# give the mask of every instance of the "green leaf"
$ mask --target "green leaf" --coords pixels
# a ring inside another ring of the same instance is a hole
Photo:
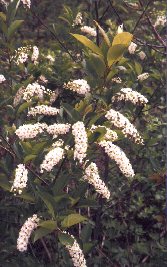
[[[53,230],[57,229],[57,222],[56,221],[48,220],[46,221],[44,221],[40,222],[39,226],[40,226],[47,229]]]
[[[102,77],[103,76],[106,69],[106,66],[104,60],[98,55],[93,53],[91,54],[90,55],[88,61],[91,66],[95,72],[96,72],[99,77]]]
[[[0,12],[0,19],[2,19],[5,23],[6,19],[6,15],[2,12]]]
[[[48,193],[39,191],[39,190],[38,188],[38,193],[40,197],[43,201],[48,209],[48,211],[53,217],[54,219],[55,215],[54,207],[55,205],[55,201],[53,197],[49,194]]]
[[[118,61],[119,61],[119,60],[123,55],[123,54],[125,51],[127,47],[125,45],[119,44],[117,45],[111,46],[109,50],[108,51],[107,55],[107,59],[109,67]]]
[[[25,164],[30,161],[36,158],[38,156],[36,155],[28,155],[24,158],[24,162]]]
[[[22,24],[24,21],[25,20],[15,20],[15,22],[14,20],[10,26],[9,25],[8,33],[7,34],[9,40],[13,35],[14,35],[17,30]]]
[[[22,104],[17,111],[17,115],[18,115],[24,111],[26,109],[32,105],[32,103],[30,102],[26,102]]]
[[[62,103],[62,106],[63,108],[67,113],[74,123],[75,122],[81,120],[81,117],[78,111],[77,111],[70,105],[66,103]]]
[[[52,232],[54,231],[51,229],[44,228],[40,228],[36,230],[34,234],[33,242],[35,243],[37,240],[51,233]]]
[[[112,46],[117,45],[121,45],[119,44],[124,45],[125,45],[127,48],[130,44],[132,40],[133,36],[133,35],[128,32],[123,32],[121,33],[116,35],[113,40],[112,45]]]
[[[62,220],[61,226],[65,228],[68,228],[74,225],[82,222],[86,220],[87,220],[87,218],[79,214],[71,214],[67,216],[66,216],[63,221]]]
[[[99,47],[86,37],[82,35],[78,34],[70,34],[85,46],[87,47],[95,53],[101,56],[103,56],[101,49]]]
[[[135,68],[137,75],[140,75],[142,73],[142,69],[143,69],[140,63],[136,62],[135,63]]]
[[[59,233],[58,236],[59,240],[61,243],[62,244],[66,246],[68,245],[72,246],[74,242],[74,240],[70,235],[63,233]]]

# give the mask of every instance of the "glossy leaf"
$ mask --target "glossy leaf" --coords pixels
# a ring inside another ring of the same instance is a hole
[[[68,228],[74,225],[82,222],[86,220],[87,220],[87,218],[79,214],[71,214],[67,216],[66,216],[62,222],[61,225],[63,228]]]

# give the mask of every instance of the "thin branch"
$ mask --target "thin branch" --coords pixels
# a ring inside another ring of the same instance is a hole
[[[47,255],[50,262],[51,263],[52,262],[52,258],[50,253],[43,238],[40,239],[43,246]]]

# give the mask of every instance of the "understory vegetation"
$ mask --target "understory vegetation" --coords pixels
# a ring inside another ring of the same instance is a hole
[[[165,173],[166,105],[165,100],[166,76],[166,19],[165,15],[166,1],[142,0],[89,0],[85,1],[33,0],[0,0],[0,266],[5,267],[46,267],[87,267],[163,267],[167,266],[166,220],[167,210],[165,203]]]

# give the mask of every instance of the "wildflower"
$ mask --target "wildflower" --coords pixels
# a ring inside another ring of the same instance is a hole
[[[84,257],[83,253],[79,245],[75,239],[73,235],[70,236],[74,239],[74,241],[73,245],[66,245],[66,249],[67,248],[72,259],[72,261],[75,267],[87,267],[86,265],[86,261]]]
[[[130,54],[134,54],[137,47],[137,45],[133,42],[131,42],[130,46],[129,44],[128,50]]]
[[[133,103],[134,104],[143,105],[147,104],[148,101],[146,97],[145,97],[141,94],[136,91],[134,91],[130,88],[125,88],[121,89],[119,93],[118,93],[114,96],[112,98],[112,102],[116,101],[120,101],[122,100],[126,102],[127,101],[129,101]]]
[[[167,20],[166,16],[162,15],[160,16],[158,16],[156,21],[154,25],[154,27],[161,26],[165,26],[165,24]]]
[[[37,123],[35,124],[25,124],[19,127],[16,131],[17,132],[15,132],[18,137],[23,141],[25,140],[23,139],[27,139],[29,138],[31,139],[37,136],[38,134],[43,132],[47,127],[48,126],[44,123]]]
[[[0,74],[0,84],[4,82],[5,80],[6,82],[6,77],[5,79],[4,75]]]
[[[142,51],[141,50],[138,54],[141,60],[144,60],[146,56],[146,54]]]
[[[37,46],[33,46],[33,52],[31,58],[31,60],[35,63],[33,64],[37,64],[37,62],[39,55],[39,50]]]
[[[19,231],[19,236],[17,240],[17,249],[21,252],[23,252],[27,250],[27,248],[29,240],[30,237],[32,232],[38,227],[39,219],[35,213],[32,217],[28,218],[21,228],[20,233]]]
[[[30,8],[31,4],[31,0],[21,0],[24,6]]]
[[[22,86],[22,87],[19,88],[14,98],[13,105],[15,107],[20,103],[23,98],[23,95],[26,88]]]
[[[40,99],[38,100],[43,100],[44,96],[44,94],[49,95],[51,95],[51,90],[45,88],[44,86],[40,85],[36,82],[35,83],[29,84],[26,88],[23,94],[23,99],[28,102],[31,101],[32,97],[36,96]]]
[[[45,105],[41,105],[37,106],[33,108],[32,107],[28,113],[28,116],[33,115],[31,116],[42,115],[46,115],[53,116],[59,113],[59,109],[55,108],[56,107],[52,107]]]
[[[49,83],[48,82],[48,81],[45,76],[41,75],[40,74],[39,80],[45,84]]]
[[[98,144],[105,149],[105,151],[110,158],[115,161],[122,173],[127,177],[133,177],[135,175],[132,167],[130,163],[128,158],[126,156],[124,152],[117,146],[112,143],[113,142],[107,141],[102,141]]]
[[[52,55],[47,55],[46,59],[47,58],[52,64],[55,60],[55,59]]]
[[[72,133],[74,136],[75,142],[74,159],[78,159],[80,163],[82,163],[84,158],[86,157],[86,153],[88,144],[88,140],[86,130],[83,122],[79,121],[74,124],[73,123],[72,129]]]
[[[92,184],[97,192],[102,195],[103,198],[109,199],[110,197],[110,193],[104,182],[101,180],[98,172],[98,169],[95,163],[92,162],[85,170],[85,174],[83,178],[87,181],[88,181],[88,183]]]
[[[118,84],[122,83],[122,81],[120,77],[114,77],[113,79],[112,77],[112,82],[114,82]]]
[[[143,81],[144,80],[148,78],[149,77],[149,73],[144,73],[142,74],[141,74],[137,76],[137,80]]]
[[[56,124],[53,124],[47,127],[47,129],[46,129],[48,133],[54,135],[65,134],[69,132],[71,125],[69,124],[60,124],[54,123]]]
[[[19,49],[15,50],[15,55],[11,58],[14,59],[17,65],[22,64],[26,62],[27,62],[29,54],[32,48],[31,45],[28,45],[28,46],[17,48]]]
[[[91,36],[96,37],[97,34],[95,29],[91,27],[87,26],[83,26],[82,28],[81,26],[81,31]]]
[[[143,144],[143,140],[137,131],[135,127],[131,124],[129,120],[120,113],[112,109],[110,109],[105,116],[113,125],[122,130],[123,134],[127,137],[128,137],[133,140],[134,140],[135,143],[138,143]]]
[[[64,86],[65,88],[73,91],[76,92],[81,95],[87,95],[85,94],[89,93],[90,89],[90,87],[87,82],[87,81],[83,79],[79,79],[77,80],[70,81],[66,84],[64,84]]]
[[[72,27],[76,26],[84,24],[82,22],[83,18],[82,17],[82,13],[80,12],[78,12],[74,21],[73,22],[72,26],[74,26]]]
[[[21,194],[23,189],[27,186],[28,175],[28,171],[27,170],[23,164],[19,164],[16,169],[15,174],[15,178],[13,184],[11,188],[11,192],[13,191],[15,195],[17,191],[18,194]]]
[[[45,155],[45,159],[44,160],[40,166],[41,171],[39,172],[43,173],[43,170],[49,171],[48,172],[52,170],[54,166],[58,164],[61,159],[63,159],[64,155],[64,149],[63,149],[59,147],[56,147],[50,151],[49,152],[49,153]]]
[[[118,26],[117,33],[118,34],[123,32],[123,24],[122,24]]]

